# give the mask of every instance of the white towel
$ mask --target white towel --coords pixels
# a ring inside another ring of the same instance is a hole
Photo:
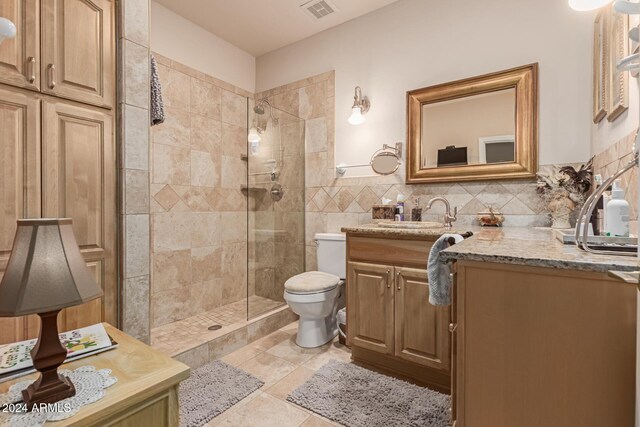
[[[451,282],[450,275],[451,271],[450,264],[440,262],[439,256],[441,251],[449,247],[448,239],[452,236],[457,244],[465,239],[460,234],[444,234],[434,243],[429,255],[427,268],[429,284],[429,301],[432,305],[439,306],[451,305]]]

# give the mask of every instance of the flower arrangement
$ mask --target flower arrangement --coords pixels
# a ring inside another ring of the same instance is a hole
[[[537,191],[540,196],[546,205],[546,209],[550,213],[552,220],[552,228],[571,228],[570,217],[571,213],[580,208],[586,199],[591,189],[593,172],[593,157],[587,163],[582,165],[577,171],[573,166],[555,167],[553,172],[547,174],[543,173],[538,173]]]

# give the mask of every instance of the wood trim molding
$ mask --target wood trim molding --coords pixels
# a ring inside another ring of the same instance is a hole
[[[538,160],[538,64],[534,63],[526,66],[414,90],[407,92],[407,115],[408,119],[407,132],[408,147],[406,165],[406,184],[417,184],[441,182],[532,178],[536,176]],[[514,88],[516,92],[516,157],[514,163],[481,165],[470,165],[442,168],[421,168],[422,105],[440,102],[507,89]]]

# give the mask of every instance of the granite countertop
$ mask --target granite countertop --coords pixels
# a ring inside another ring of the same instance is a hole
[[[547,228],[485,228],[466,240],[441,252],[442,261],[464,260],[513,264],[584,271],[605,272],[610,270],[627,271],[638,270],[639,263],[637,257],[602,255],[591,254],[577,248],[574,244],[563,244],[554,237],[552,231]]]
[[[610,270],[625,271],[634,271],[639,269],[639,261],[636,257],[601,255],[590,254],[579,249],[573,244],[563,244],[554,237],[552,231],[547,228],[518,228],[514,227],[494,228],[471,227],[457,228],[454,223],[454,230],[446,230],[442,228],[430,229],[393,229],[380,227],[374,224],[341,228],[343,232],[362,235],[405,238],[418,237],[431,237],[435,239],[445,233],[462,233],[473,230],[473,236],[441,252],[442,261],[463,260],[500,263],[596,272],[606,272]]]

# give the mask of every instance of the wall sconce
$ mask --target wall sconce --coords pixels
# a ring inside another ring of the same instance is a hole
[[[370,107],[370,103],[367,98],[362,96],[361,88],[358,86],[355,88],[354,103],[352,107],[352,112],[347,121],[352,125],[358,125],[363,124],[365,120],[364,114],[368,111]]]
[[[17,32],[16,27],[14,23],[8,19],[0,17],[0,44],[5,39],[15,37]]]

